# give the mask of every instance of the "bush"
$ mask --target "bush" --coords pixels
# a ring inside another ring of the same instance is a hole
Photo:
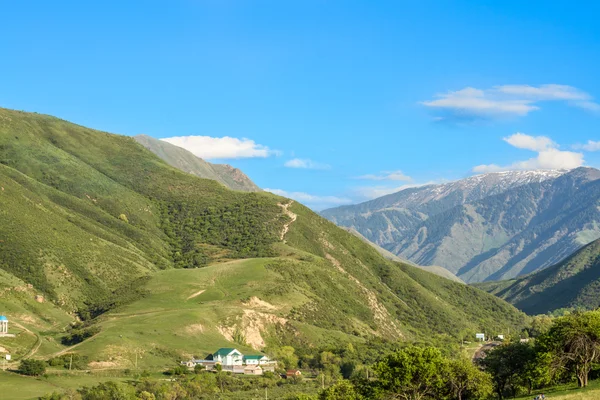
[[[100,332],[100,328],[96,326],[83,329],[75,329],[71,331],[71,333],[65,336],[61,340],[62,344],[69,346],[74,345],[80,343],[89,338],[95,335]]]
[[[28,359],[29,360],[22,360],[19,367],[18,372],[23,375],[32,376],[40,376],[44,374],[46,370],[46,364],[44,361]]]

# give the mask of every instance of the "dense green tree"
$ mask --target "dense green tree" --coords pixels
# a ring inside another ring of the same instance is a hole
[[[431,347],[422,347],[410,346],[389,355],[382,361],[376,364],[374,368],[378,378],[378,382],[383,390],[397,398],[408,400],[435,399],[439,398],[439,393],[444,387],[443,371],[444,367],[444,359],[438,349]]]
[[[136,396],[135,389],[129,385],[112,382],[106,382],[90,388],[86,387],[79,390],[82,400],[135,400]]]
[[[495,390],[501,400],[508,390],[513,397],[514,397],[522,387],[526,387],[528,374],[530,366],[535,362],[536,356],[534,348],[530,344],[517,342],[504,344],[495,348],[482,360],[482,364],[487,372],[491,374]]]
[[[40,376],[44,374],[46,370],[46,364],[44,361],[29,359],[21,360],[18,372],[23,375],[34,376]]]
[[[298,362],[299,358],[295,353],[294,347],[288,346],[282,346],[277,352],[277,357],[279,361],[285,369],[293,369],[298,367]]]
[[[556,319],[549,331],[538,339],[538,345],[541,351],[549,352],[552,356],[554,368],[563,368],[575,374],[580,388],[588,385],[589,374],[595,364],[600,361],[600,311],[591,311],[589,312],[578,312]]]
[[[448,361],[444,374],[448,389],[454,399],[460,400],[467,399],[484,399],[493,393],[492,377],[487,373],[482,371],[474,365],[472,361],[461,357],[460,359]]]
[[[319,400],[362,400],[363,398],[356,390],[354,386],[350,382],[346,380],[342,380],[334,385],[322,391],[319,395]]]

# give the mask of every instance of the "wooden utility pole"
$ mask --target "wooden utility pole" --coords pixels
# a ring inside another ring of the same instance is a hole
[[[265,387],[265,400],[268,400],[268,387]]]
[[[322,373],[322,389],[326,388],[324,386],[324,373]]]
[[[70,357],[69,371],[73,370],[72,369],[72,366],[73,354],[71,354]]]

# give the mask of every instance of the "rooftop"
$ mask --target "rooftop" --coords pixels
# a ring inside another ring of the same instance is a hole
[[[222,357],[226,356],[235,351],[236,352],[240,354],[241,354],[237,349],[233,348],[221,348],[214,353],[214,354],[215,357],[220,356]]]
[[[259,360],[266,357],[265,355],[246,355],[245,354],[244,359],[252,359]]]
[[[8,321],[7,317],[6,317],[2,315],[0,315],[0,321]]]

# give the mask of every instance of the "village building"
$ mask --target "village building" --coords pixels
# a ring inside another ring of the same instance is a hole
[[[270,363],[271,361],[267,356],[263,355],[246,355],[243,357],[244,363],[244,364],[249,365],[265,365]]]
[[[221,363],[224,367],[225,366],[243,365],[243,354],[236,349],[232,348],[222,348],[212,355],[212,361],[217,363]]]
[[[222,370],[237,374],[254,375],[261,375],[267,371],[274,372],[277,362],[264,355],[249,355],[245,356],[241,352],[234,348],[222,348],[206,357],[206,359],[194,359],[180,363],[191,369],[198,365],[202,366],[208,371],[214,371],[216,364],[221,365]]]
[[[247,365],[244,369],[244,374],[247,375],[262,375],[263,373],[263,369],[258,365]]]
[[[292,369],[294,370],[287,370],[286,373],[286,378],[289,378],[298,377],[302,375],[301,371],[296,369]]]

